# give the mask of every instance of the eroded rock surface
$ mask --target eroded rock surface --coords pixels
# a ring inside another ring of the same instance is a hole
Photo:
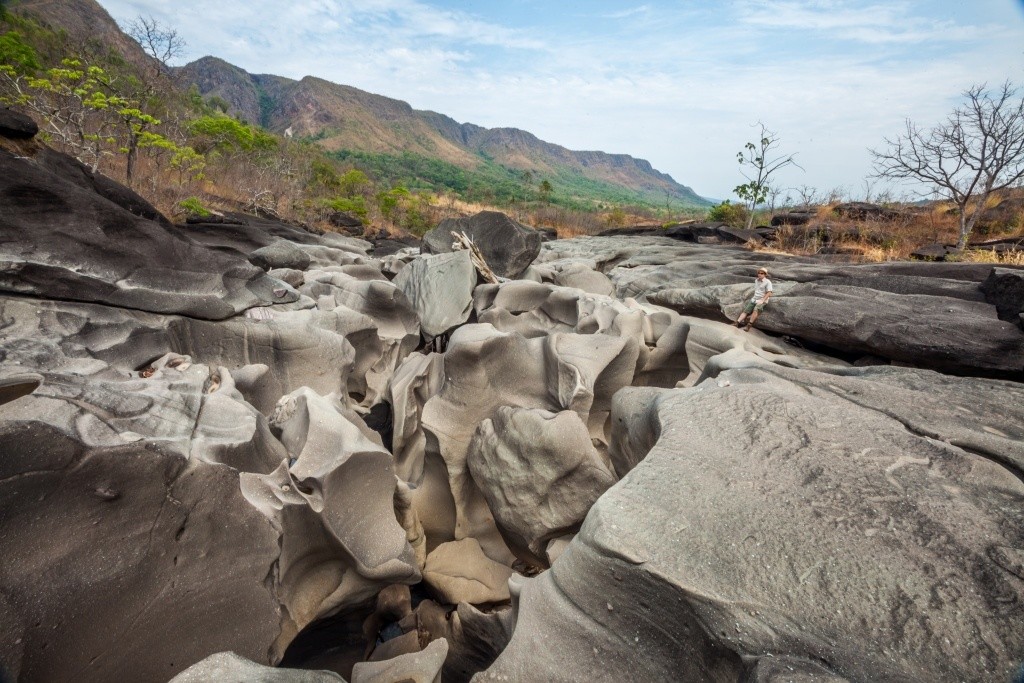
[[[0,245],[0,291],[50,299],[88,301],[159,313],[179,313],[206,319],[224,319],[253,306],[294,301],[295,297],[256,267],[202,247],[164,223],[140,217],[92,191],[78,186],[31,159],[18,158],[0,149],[0,230],[5,235]]]
[[[815,662],[836,680],[1001,680],[1020,666],[1023,583],[1005,549],[1018,547],[1024,525],[1024,486],[1020,477],[1022,388],[1014,383],[945,377],[931,372],[889,368],[817,372],[769,366],[725,371],[715,381],[680,390],[635,389],[634,413],[647,411],[648,430],[639,427],[625,442],[654,444],[644,460],[594,505],[580,533],[550,570],[524,586],[513,641],[480,680],[625,680],[744,680],[748,667],[762,658],[784,656]]]
[[[849,265],[711,243],[765,238],[711,225],[676,226],[665,237],[587,238],[539,243],[539,235],[497,214],[459,221],[507,282],[481,286],[466,252],[422,255],[340,235],[318,234],[278,221],[233,214],[173,225],[137,194],[34,142],[30,159],[0,159],[0,254],[0,542],[0,668],[13,680],[165,680],[366,681],[569,680],[820,681],[1007,680],[1021,663],[1024,584],[1024,412],[1022,346],[1016,292],[1019,269],[951,263]],[[751,333],[729,326],[760,265],[769,266],[777,294]],[[428,237],[448,252],[450,223]]]

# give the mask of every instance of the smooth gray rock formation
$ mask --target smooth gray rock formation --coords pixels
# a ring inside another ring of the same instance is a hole
[[[386,661],[358,663],[354,666],[350,683],[442,683],[441,673],[449,648],[446,640],[442,639],[433,640],[423,651],[402,655]]]
[[[900,295],[874,289],[841,285],[808,284],[777,287],[777,293],[756,323],[759,328],[796,337],[850,353],[857,352],[959,374],[1005,373],[1018,375],[1024,372],[1024,334],[1017,325],[999,320],[993,305],[948,297],[913,294]],[[735,286],[700,290],[664,290],[649,297],[653,302],[668,306],[687,314],[708,314],[709,308],[718,307],[724,320],[738,316],[749,287]],[[699,297],[702,292],[709,292],[708,300],[701,301]]]
[[[423,573],[424,582],[442,603],[453,604],[463,603],[480,604],[503,602],[510,599],[508,581],[512,574],[510,568],[485,556],[475,537],[440,544],[428,555]]]
[[[601,272],[592,269],[583,264],[576,264],[562,269],[554,276],[554,284],[561,286],[580,289],[588,293],[609,296],[614,295],[614,286],[609,278]]]
[[[0,332],[5,362],[55,372],[92,375],[109,379],[137,376],[156,358],[170,352],[191,356],[194,361],[226,368],[233,373],[251,365],[261,364],[274,370],[244,379],[240,384],[243,396],[259,410],[268,414],[282,395],[305,385],[323,394],[344,391],[349,384],[359,384],[349,376],[355,364],[355,353],[347,338],[333,330],[343,326],[337,321],[357,314],[326,313],[303,311],[283,313],[265,322],[242,317],[218,323],[173,316],[158,315],[90,304],[54,302],[0,296],[0,314],[9,324]]]
[[[139,217],[96,193],[95,189],[85,189],[37,164],[0,149],[0,230],[5,238],[0,244],[0,291],[45,298],[96,302],[152,312],[177,313],[205,319],[224,319],[253,306],[296,301],[296,295],[280,288],[263,272],[249,264],[203,247],[160,222]]]
[[[293,244],[282,240],[255,250],[248,255],[249,262],[264,270],[269,271],[273,269],[283,268],[302,271],[309,267],[311,260],[309,254]]]
[[[745,680],[759,660],[784,656],[816,663],[815,680],[1008,680],[1018,669],[1024,645],[1020,538],[1024,528],[1024,440],[1024,390],[1018,383],[952,378],[922,370],[875,368],[822,372],[769,366],[721,371],[715,380],[684,390],[636,389],[629,441],[638,451],[653,443],[645,459],[593,506],[580,532],[552,568],[523,587],[513,640],[490,669],[473,680]]]
[[[1021,315],[1024,311],[1024,269],[994,268],[981,287],[987,301],[996,307],[999,319],[1019,324],[1021,320]]]
[[[438,336],[467,321],[472,310],[473,291],[477,281],[477,273],[467,249],[451,253],[427,256],[414,260],[401,270],[394,279],[394,283],[411,303],[419,317],[421,330],[427,341]]]
[[[10,364],[1,369],[16,397],[0,405],[0,440],[5,445],[0,475],[0,544],[19,561],[3,563],[0,574],[6,602],[0,626],[4,641],[20,642],[22,650],[2,666],[28,680],[161,680],[212,653],[229,650],[263,663],[275,663],[301,623],[338,606],[376,579],[362,576],[342,544],[329,534],[328,513],[298,493],[288,471],[285,449],[271,434],[266,419],[242,400],[226,370],[191,363],[187,357],[168,355],[139,376],[104,379],[43,372],[10,374]],[[344,592],[333,596],[327,587],[351,573]],[[262,499],[254,496],[253,480],[269,484]],[[284,503],[264,508],[271,494]]]
[[[554,334],[546,338],[526,339],[516,334],[502,334],[489,325],[465,325],[454,332],[444,357],[444,378],[440,389],[424,404],[420,426],[426,438],[422,466],[408,465],[411,469],[423,469],[424,481],[412,482],[424,490],[450,491],[450,499],[442,494],[429,503],[417,495],[420,519],[426,521],[445,514],[434,506],[449,499],[455,508],[454,527],[438,540],[476,538],[491,559],[510,564],[513,558],[497,530],[485,500],[472,479],[466,463],[467,450],[476,427],[502,406],[541,408],[553,411],[574,410],[588,427],[593,438],[602,439],[613,393],[631,382],[636,365],[638,352],[635,340],[599,335]]]
[[[485,497],[498,527],[511,550],[521,559],[539,567],[547,566],[545,551],[550,539],[578,529],[591,505],[617,480],[606,459],[594,448],[586,425],[575,411],[564,411],[557,414],[542,410],[499,407],[493,416],[480,424],[469,446],[467,462],[473,478]]]
[[[222,652],[210,656],[186,669],[172,679],[170,683],[345,683],[344,679],[336,673],[328,671],[312,671],[296,669],[282,669],[259,664],[231,652]]]
[[[315,300],[318,308],[335,316],[338,322],[336,330],[351,340],[357,349],[355,363],[357,384],[350,387],[350,393],[358,397],[357,403],[366,408],[376,403],[386,390],[390,378],[397,366],[420,343],[420,325],[418,316],[407,298],[392,282],[371,275],[358,277],[337,268],[328,270],[312,270],[306,272],[305,283],[299,291]]]
[[[1024,335],[1014,317],[1000,320],[991,304],[986,303],[982,285],[993,269],[989,265],[968,263],[928,263],[830,264],[776,254],[766,254],[721,247],[682,245],[666,239],[639,237],[627,239],[607,238],[604,244],[597,238],[546,243],[539,259],[540,267],[555,267],[588,256],[615,282],[617,296],[668,307],[682,314],[724,321],[736,319],[751,288],[757,266],[768,265],[776,295],[759,319],[757,327],[843,354],[862,354],[958,374],[1020,378],[1024,372]]]
[[[518,278],[536,258],[540,252],[541,238],[540,233],[513,220],[501,212],[483,211],[470,217],[445,219],[434,229],[424,235],[422,249],[426,253],[447,253],[452,251],[452,231],[466,234],[480,249],[488,265],[498,277]]]
[[[293,244],[307,253],[315,266],[337,266],[345,263],[368,262],[367,253],[373,246],[367,241],[334,233],[314,233],[300,227],[277,220],[236,213],[227,213],[223,218],[190,220],[186,224],[175,226],[178,231],[189,236],[195,241],[222,252],[233,253],[244,259],[255,250],[282,241]]]

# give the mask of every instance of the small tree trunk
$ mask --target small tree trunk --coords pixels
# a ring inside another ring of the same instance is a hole
[[[129,138],[128,145],[128,152],[126,156],[126,183],[129,188],[133,188],[134,171],[138,154],[138,148],[137,139],[133,136]]]
[[[746,223],[746,229],[751,231],[753,225],[754,217],[754,206],[750,206],[748,210],[748,215]]]
[[[991,191],[991,183],[988,183],[983,193],[978,196],[974,209],[969,215],[967,211],[967,199],[960,208],[960,232],[957,244],[957,249],[962,249],[966,248],[975,225],[987,202],[987,199]]]

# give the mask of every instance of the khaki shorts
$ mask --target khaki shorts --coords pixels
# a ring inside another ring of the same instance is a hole
[[[754,312],[755,310],[760,313],[763,309],[767,302],[762,302],[761,304],[757,304],[753,301],[748,301],[744,309],[744,313],[748,315]]]

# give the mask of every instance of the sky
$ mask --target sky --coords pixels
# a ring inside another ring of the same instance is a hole
[[[824,194],[837,190],[853,200],[876,195],[887,185],[872,179],[870,148],[885,148],[885,138],[899,135],[907,118],[925,127],[940,123],[972,84],[1012,82],[1024,86],[1024,0],[651,0],[630,3],[607,0],[312,0],[98,0],[122,24],[142,14],[176,30],[187,44],[183,63],[211,54],[249,71],[298,79],[311,75],[397,99],[484,127],[516,127],[573,150],[598,150],[640,157],[708,199],[734,198],[733,188],[744,181],[736,155],[747,141],[757,140],[761,122],[777,136],[780,155],[794,154],[799,166],[780,170],[775,183],[797,198],[797,188],[813,188]],[[912,188],[891,188],[896,195],[911,192]]]

